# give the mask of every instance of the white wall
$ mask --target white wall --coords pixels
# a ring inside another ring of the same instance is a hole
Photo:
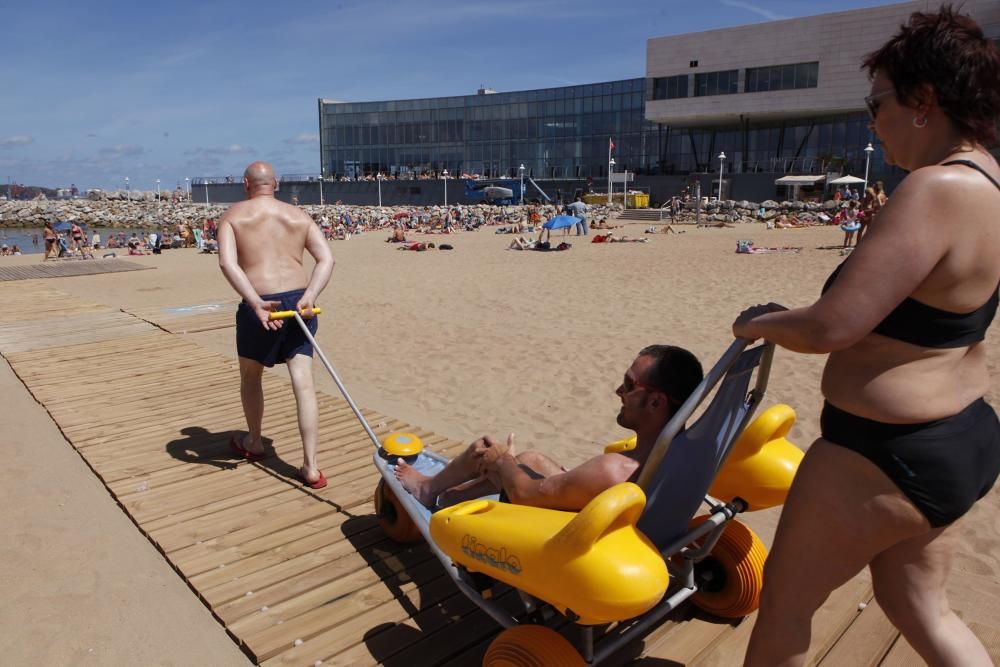
[[[818,88],[646,101],[646,119],[676,125],[735,123],[741,115],[756,119],[771,117],[791,117],[865,111],[863,100],[870,90],[867,74],[859,68],[863,57],[883,44],[914,11],[932,11],[940,6],[940,0],[915,0],[886,6],[651,39],[647,43],[646,77],[650,78],[740,69],[740,90],[744,90],[744,68],[819,61]],[[961,10],[970,14],[983,26],[988,36],[1000,37],[1000,0],[965,0]],[[698,67],[689,67],[689,61],[698,61]]]

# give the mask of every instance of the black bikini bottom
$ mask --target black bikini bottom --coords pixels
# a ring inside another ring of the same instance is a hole
[[[957,520],[990,490],[1000,473],[1000,423],[992,407],[981,398],[956,415],[931,422],[916,424],[889,424],[863,418],[846,412],[826,402],[821,415],[821,431],[824,439],[859,453],[877,465],[928,520],[933,527],[945,526]]]

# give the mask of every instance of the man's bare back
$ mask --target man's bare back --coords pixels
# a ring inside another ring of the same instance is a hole
[[[308,280],[303,264],[303,252],[309,247],[310,233],[314,231],[320,235],[319,242],[325,245],[321,234],[311,218],[300,209],[271,198],[259,197],[233,205],[222,219],[221,226],[230,226],[236,241],[237,261],[258,294],[277,293],[306,287]]]

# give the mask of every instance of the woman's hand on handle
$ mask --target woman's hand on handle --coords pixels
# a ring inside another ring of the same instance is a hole
[[[777,303],[772,302],[767,304],[759,304],[750,307],[741,312],[733,324],[733,334],[737,337],[752,341],[756,340],[761,337],[754,325],[754,321],[761,316],[771,313],[785,311],[789,309]]]

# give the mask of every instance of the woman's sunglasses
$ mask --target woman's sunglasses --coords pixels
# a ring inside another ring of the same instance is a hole
[[[895,91],[890,89],[873,95],[866,96],[864,99],[866,105],[871,119],[873,122],[876,118],[880,107],[879,99],[885,96],[896,93]]]

